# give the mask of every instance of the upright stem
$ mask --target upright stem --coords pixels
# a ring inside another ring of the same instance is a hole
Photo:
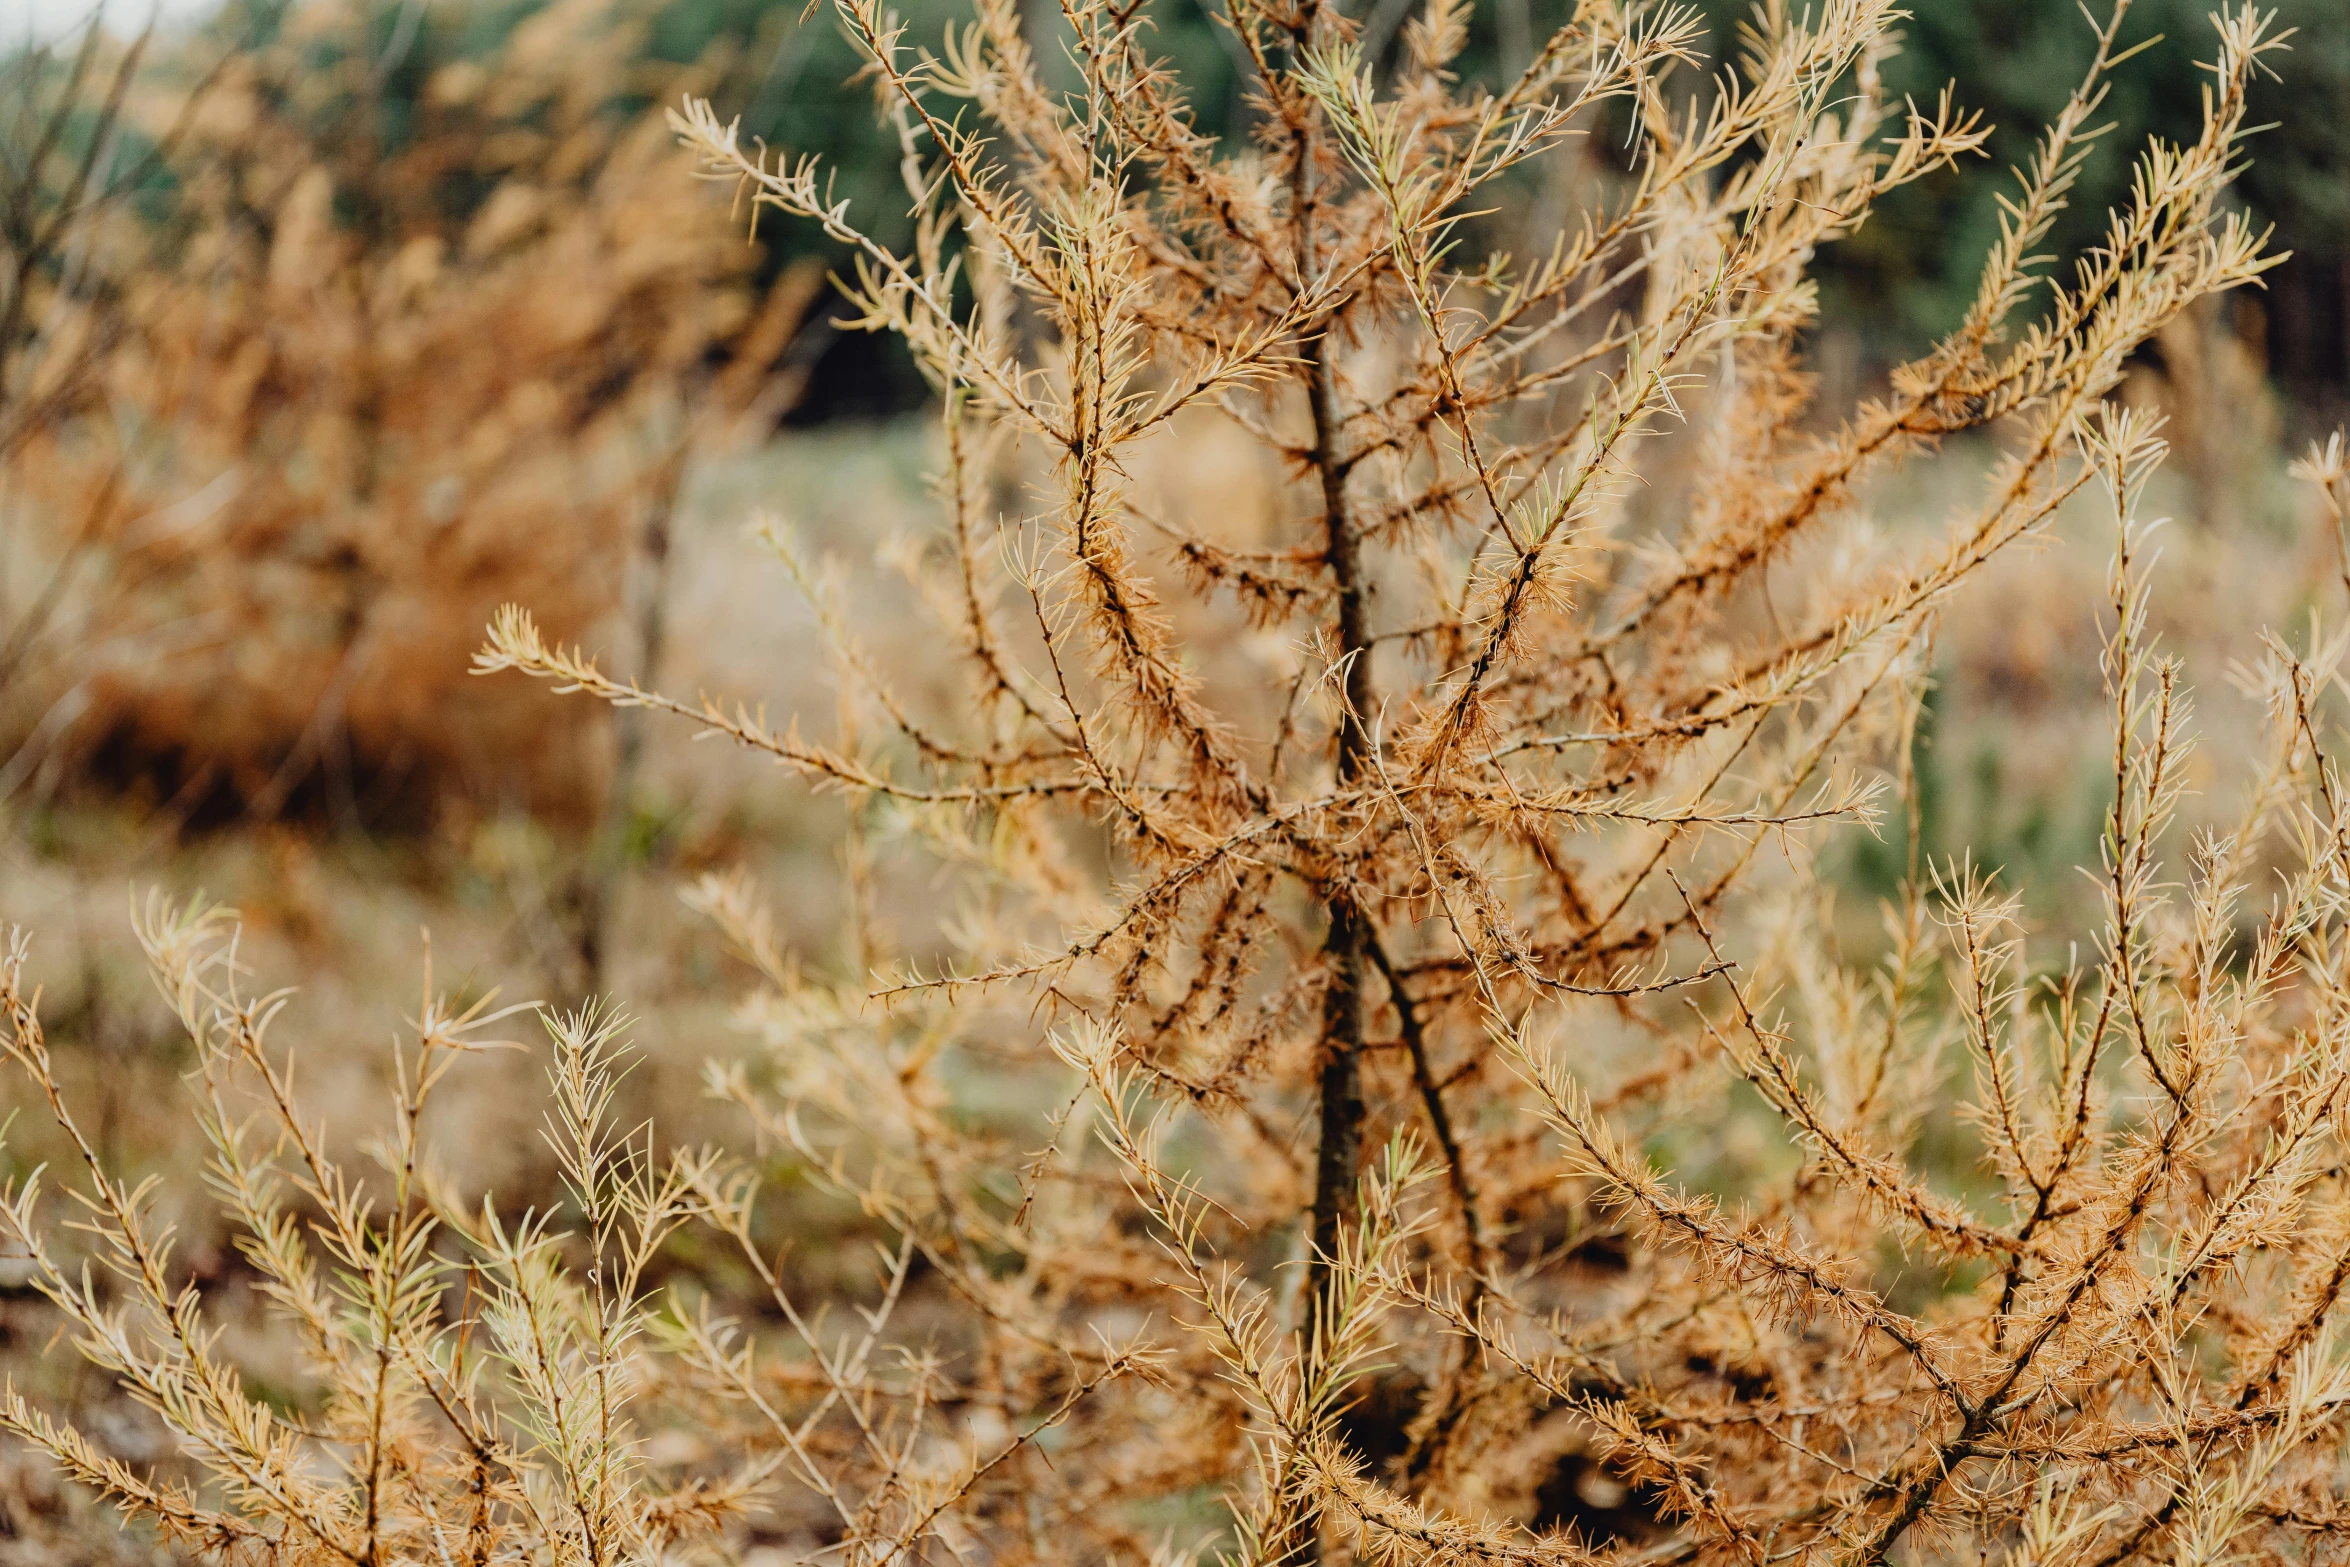
[[[1317,1319],[1340,1234],[1353,1215],[1365,1113],[1360,1064],[1364,1038],[1364,982],[1370,933],[1366,914],[1335,873],[1323,891],[1328,927],[1325,954],[1330,976],[1325,998],[1319,1089],[1320,1139],[1316,1162],[1309,1297]],[[1324,509],[1325,557],[1337,591],[1337,645],[1343,665],[1343,708],[1338,722],[1336,772],[1341,791],[1358,784],[1369,770],[1370,644],[1367,631],[1359,541],[1349,516],[1338,444],[1340,423],[1332,361],[1335,316],[1324,318],[1304,349],[1314,436],[1311,463],[1321,479]],[[1309,106],[1301,125],[1292,188],[1301,287],[1310,287],[1316,270],[1313,113]],[[1309,13],[1308,29],[1321,13],[1318,7]]]
[[[1338,866],[1332,865],[1321,888],[1327,923],[1325,958],[1329,979],[1325,994],[1318,1085],[1319,1130],[1306,1293],[1308,1334],[1322,1339],[1333,1298],[1332,1275],[1341,1237],[1356,1215],[1365,1108],[1360,1074],[1364,1041],[1364,985],[1372,936],[1367,916]],[[1311,465],[1321,480],[1326,558],[1337,595],[1336,645],[1342,665],[1342,706],[1336,734],[1336,777],[1342,791],[1357,785],[1370,770],[1372,754],[1367,722],[1372,696],[1359,538],[1348,513],[1333,360],[1337,309],[1317,323],[1302,345],[1313,428]],[[1297,104],[1291,194],[1299,288],[1311,289],[1317,276],[1316,109],[1310,101]],[[1309,1519],[1288,1558],[1290,1567],[1306,1567],[1321,1560],[1319,1518]],[[1306,0],[1293,40],[1298,56],[1315,41],[1325,12],[1318,0]]]
[[[586,993],[604,988],[620,884],[627,867],[628,838],[645,748],[645,712],[629,707],[615,712],[615,759],[606,799],[590,840],[574,895],[577,920],[576,947]],[[658,680],[666,642],[666,611],[675,514],[691,444],[691,422],[672,443],[651,480],[647,507],[636,542],[634,567],[627,588],[627,611],[635,636],[635,680],[649,687]]]
[[[1319,1089],[1320,1127],[1313,1218],[1313,1298],[1318,1301],[1343,1228],[1352,1216],[1364,1118],[1360,1060],[1364,1039],[1364,985],[1369,939],[1366,916],[1342,881],[1334,875],[1324,892],[1328,926],[1325,949],[1330,975],[1325,997]],[[1308,364],[1315,430],[1314,460],[1324,491],[1327,561],[1337,588],[1337,641],[1344,668],[1337,746],[1337,780],[1342,791],[1358,785],[1370,767],[1370,744],[1365,715],[1370,704],[1369,657],[1358,541],[1346,510],[1343,473],[1335,461],[1336,419],[1327,330],[1308,347]]]

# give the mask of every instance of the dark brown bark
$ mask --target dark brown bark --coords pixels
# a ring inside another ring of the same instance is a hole
[[[1312,1299],[1318,1312],[1339,1236],[1354,1215],[1365,1111],[1361,1083],[1369,919],[1341,867],[1333,867],[1323,893],[1328,925],[1325,949],[1329,977],[1324,1006],[1319,1091],[1320,1132],[1312,1223]],[[1372,700],[1365,583],[1357,535],[1347,508],[1344,471],[1337,448],[1340,420],[1332,361],[1335,324],[1327,320],[1305,351],[1314,434],[1313,461],[1323,492],[1326,563],[1337,588],[1336,642],[1343,667],[1335,769],[1341,790],[1359,784],[1371,769],[1372,745],[1367,725]],[[1300,152],[1301,279],[1312,276],[1311,146]]]

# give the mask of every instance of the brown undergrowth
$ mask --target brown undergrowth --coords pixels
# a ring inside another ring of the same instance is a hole
[[[566,0],[525,15],[495,47],[457,52],[463,13],[420,4],[382,41],[380,8],[353,0],[306,0],[271,18],[262,42],[234,42],[267,8],[230,9],[205,36],[121,50],[93,26],[20,145],[58,144],[62,170],[19,194],[49,253],[24,248],[16,385],[0,390],[1,522],[21,559],[0,599],[0,731],[14,787],[39,767],[146,783],[188,817],[333,815],[347,824],[428,816],[443,798],[589,820],[603,799],[611,743],[602,730],[464,678],[464,655],[499,602],[523,596],[574,636],[610,621],[659,550],[687,460],[790,386],[767,373],[812,304],[821,269],[802,267],[763,287],[723,203],[679,180],[666,126],[634,96],[716,72],[645,64],[646,8],[620,0]],[[101,101],[116,109],[82,166],[71,161],[80,119]],[[130,183],[103,209],[52,190],[78,171],[85,183]],[[158,145],[145,190],[116,142]]]
[[[825,1560],[1647,1563],[2314,1559],[2346,1528],[2339,1440],[2350,1387],[2333,1320],[2350,1268],[2345,783],[2336,769],[2339,636],[2281,638],[2242,684],[2270,722],[2226,831],[2175,831],[2190,749],[2188,691],[2147,624],[2157,425],[2113,401],[2133,353],[2204,299],[2258,279],[2263,246],[2226,203],[2268,34],[2251,9],[2218,16],[2201,136],[2148,149],[2103,245],[2065,272],[2037,257],[2128,47],[2126,3],[2101,16],[2096,63],[2026,169],[1965,323],[1856,409],[1808,407],[1809,267],[1885,191],[1971,154],[1979,128],[1951,104],[1902,110],[1876,89],[1900,14],[1875,0],[1765,8],[1713,93],[1682,92],[1698,34],[1676,10],[1588,0],[1519,78],[1488,89],[1454,75],[1469,13],[1436,0],[1376,59],[1336,8],[1237,0],[1230,33],[1255,73],[1259,135],[1238,149],[1197,134],[1135,8],[1068,0],[1076,90],[1046,85],[1016,7],[989,0],[933,55],[869,0],[840,1],[904,151],[916,244],[876,244],[810,165],[750,151],[705,103],[674,120],[708,174],[852,247],[851,317],[910,345],[943,404],[943,544],[899,563],[937,622],[922,653],[872,646],[846,595],[779,524],[764,533],[805,589],[843,694],[825,728],[619,680],[506,609],[476,667],[697,724],[842,803],[849,963],[809,965],[744,878],[713,877],[691,894],[758,976],[742,1011],[765,1066],[712,1071],[759,1139],[887,1234],[875,1288],[842,1314],[798,1292],[758,1215],[760,1158],[667,1147],[620,1111],[624,1024],[601,1007],[545,1016],[560,1205],[523,1214],[459,1196],[436,1171],[425,1108],[500,1013],[423,994],[368,1178],[315,1135],[223,914],[153,905],[140,936],[190,1041],[216,1181],[271,1302],[305,1338],[322,1392],[289,1410],[248,1391],[143,1206],[80,1133],[56,1082],[21,942],[3,973],[11,1051],[68,1137],[91,1268],[76,1268],[30,1180],[2,1215],[79,1346],[178,1433],[193,1480],[150,1477],[20,1398],[4,1423],[186,1548],[227,1557],[348,1563],[741,1559],[764,1529]],[[1913,740],[1939,613],[2070,504],[2103,508],[2114,557],[2102,618],[2108,783],[2088,930],[2041,933],[1983,867],[1921,854]],[[1244,431],[1282,476],[1286,508],[1261,535],[1137,481],[1200,420]],[[1630,142],[1580,217],[1523,262],[1487,246],[1518,172],[1596,130]],[[2004,456],[1938,534],[1876,529],[1860,497],[1888,465],[1994,430]],[[1840,940],[1824,856],[1872,826],[1910,851],[1873,950]],[[927,930],[893,932],[884,886],[927,874]],[[2303,470],[2338,507],[2347,495],[2338,443]],[[1764,1158],[1708,1156],[1763,1127]]]

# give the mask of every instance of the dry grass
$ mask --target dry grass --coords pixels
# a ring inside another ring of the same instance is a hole
[[[2340,1160],[2350,1068],[2342,923],[2350,838],[2334,764],[2340,634],[2235,635],[2247,724],[2216,728],[2228,800],[2190,832],[2188,691],[2150,610],[2158,423],[2120,405],[2131,354],[2267,264],[2225,201],[2266,36],[2250,10],[2221,16],[2201,139],[2149,150],[2105,249],[2056,274],[2033,253],[2083,151],[2127,11],[2029,169],[1967,324],[1855,409],[1810,407],[1807,267],[1883,193],[1971,150],[1963,113],[1904,117],[1873,95],[1897,14],[1868,0],[1763,12],[1738,73],[1692,100],[1678,15],[1591,0],[1517,82],[1489,91],[1452,75],[1466,13],[1440,3],[1412,21],[1393,71],[1365,62],[1334,9],[1237,3],[1232,31],[1257,71],[1262,134],[1237,150],[1195,136],[1134,12],[1071,0],[1078,94],[1040,85],[1016,9],[984,0],[941,56],[914,51],[877,5],[841,0],[903,145],[919,240],[908,254],[873,243],[810,167],[748,154],[706,104],[675,121],[710,172],[861,252],[851,311],[908,342],[942,394],[940,529],[907,533],[857,582],[780,522],[760,530],[808,604],[793,641],[829,652],[833,704],[784,671],[791,721],[614,677],[506,609],[476,667],[686,720],[827,797],[842,827],[833,952],[731,874],[691,895],[757,976],[739,1017],[761,1050],[708,1076],[757,1134],[748,1158],[680,1144],[621,1109],[622,1025],[602,1008],[546,1013],[546,1132],[561,1188],[490,1204],[434,1150],[436,1118],[491,1093],[493,1000],[424,988],[389,1059],[392,1114],[358,1164],[322,1126],[224,914],[151,903],[138,934],[178,1027],[243,1272],[231,1287],[188,1288],[151,1192],[122,1178],[63,1092],[21,943],[0,980],[12,1054],[57,1124],[84,1229],[64,1234],[28,1178],[3,1217],[80,1350],[174,1435],[178,1460],[141,1468],[21,1398],[4,1423],[187,1552],[303,1562],[740,1560],[773,1541],[790,1557],[1586,1563],[2308,1559],[2345,1528],[2338,1436],[2350,1389],[2332,1322],[2350,1267]],[[2048,682],[2051,729],[2103,711],[2088,892],[2039,930],[1982,864],[1929,858],[1915,728],[1940,641],[1960,685]],[[1568,180],[1586,211],[1520,271],[1460,219],[1596,125],[1633,138],[1625,166]],[[859,1212],[883,1244],[869,1284],[793,1274],[755,1203],[774,1162]],[[2245,546],[2249,502],[2184,547],[2279,612],[2315,601],[2310,573]],[[1836,912],[1837,854],[1868,826],[1899,846],[1874,940]],[[228,1338],[246,1290],[303,1349],[300,1387],[263,1396]],[[2111,562],[2081,605],[2046,547],[2087,530]],[[749,647],[705,628],[691,672],[718,690]],[[2346,494],[2338,446],[2302,469],[2329,506]]]

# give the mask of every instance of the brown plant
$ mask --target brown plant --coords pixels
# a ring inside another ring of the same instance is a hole
[[[813,298],[804,269],[765,294],[748,285],[755,255],[720,205],[679,180],[661,117],[627,108],[647,19],[624,0],[568,0],[530,15],[491,53],[436,62],[400,123],[383,104],[403,39],[376,47],[371,0],[312,0],[291,8],[267,46],[231,51],[197,97],[158,79],[128,109],[181,128],[167,164],[179,182],[168,222],[117,221],[95,236],[95,267],[118,279],[111,295],[61,296],[57,307],[103,346],[84,371],[90,405],[27,430],[9,465],[15,505],[68,590],[37,629],[54,653],[30,715],[67,708],[65,748],[185,793],[188,803],[277,816],[301,790],[344,813],[431,804],[439,792],[577,816],[596,811],[608,749],[598,726],[561,722],[463,676],[477,627],[503,600],[526,596],[569,634],[583,634],[620,610],[638,537],[662,526],[690,452],[770,390],[764,373]]]
[[[20,1401],[5,1423],[192,1547],[299,1561],[741,1559],[754,1520],[826,1559],[1621,1563],[2309,1559],[2346,1527],[2338,1435],[2350,1387],[2331,1321],[2350,1271],[2344,913],[2350,838],[2325,710],[2344,644],[2277,645],[2256,688],[2274,719],[2235,830],[2178,843],[2188,694],[2147,630],[2145,485],[2164,453],[2152,423],[2108,404],[2133,352],[2200,299],[2259,277],[2261,240],[2224,206],[2268,33],[2250,8],[2220,15],[2201,136],[2149,150],[2103,245],[2058,279],[2034,253],[2085,152],[2129,7],[2100,23],[2095,65],[2039,145],[1964,325],[1856,410],[1813,411],[1801,365],[1813,260],[1886,190],[1968,154],[1979,129],[1951,104],[1901,114],[1878,91],[1899,13],[1878,0],[1767,7],[1710,96],[1678,90],[1698,34],[1679,10],[1587,0],[1516,78],[1488,90],[1455,75],[1469,13],[1437,0],[1411,22],[1391,74],[1319,0],[1237,0],[1227,15],[1261,110],[1253,146],[1224,149],[1195,130],[1137,7],[1067,0],[1077,89],[1044,83],[1015,5],[988,0],[932,55],[873,0],[838,0],[904,148],[915,244],[876,243],[809,164],[751,152],[705,103],[674,121],[707,173],[853,247],[855,320],[904,337],[942,395],[947,530],[910,571],[941,623],[906,680],[780,527],[767,534],[809,591],[845,692],[831,736],[614,677],[506,609],[476,665],[699,723],[842,801],[852,919],[837,970],[787,951],[746,880],[713,878],[692,895],[760,977],[743,1010],[770,1070],[713,1070],[762,1141],[890,1234],[876,1298],[844,1326],[805,1298],[755,1219],[755,1167],[614,1134],[615,1028],[601,1012],[553,1019],[554,1145],[569,1177],[568,1232],[459,1200],[430,1174],[421,1107],[485,1016],[426,999],[372,1196],[312,1139],[218,922],[154,912],[145,939],[199,1054],[221,1181],[269,1290],[310,1336],[329,1393],[294,1419],[243,1392],[126,1190],[84,1146],[96,1245],[128,1307],[67,1266],[26,1189],[4,1216],[89,1353],[181,1432],[207,1484],[169,1491]],[[2105,506],[2117,542],[2103,637],[2111,763],[2095,929],[2059,949],[1976,867],[1922,863],[1909,760],[1938,609],[2075,497]],[[1285,471],[1290,507],[1269,537],[1162,511],[1135,478],[1208,419],[1246,429]],[[1635,150],[1581,220],[1524,266],[1485,248],[1472,215],[1524,167],[1603,125]],[[1868,528],[1861,487],[1888,464],[1996,428],[2006,451],[1982,494],[1921,550]],[[1895,805],[1911,865],[1877,952],[1848,955],[1831,921],[1823,844]],[[664,1239],[692,1224],[730,1257],[659,1305],[648,1290]],[[4,987],[18,1062],[54,1083],[19,953]],[[246,1133],[233,1105],[256,1091],[275,1131]],[[919,909],[891,891],[911,867],[934,878]]]

